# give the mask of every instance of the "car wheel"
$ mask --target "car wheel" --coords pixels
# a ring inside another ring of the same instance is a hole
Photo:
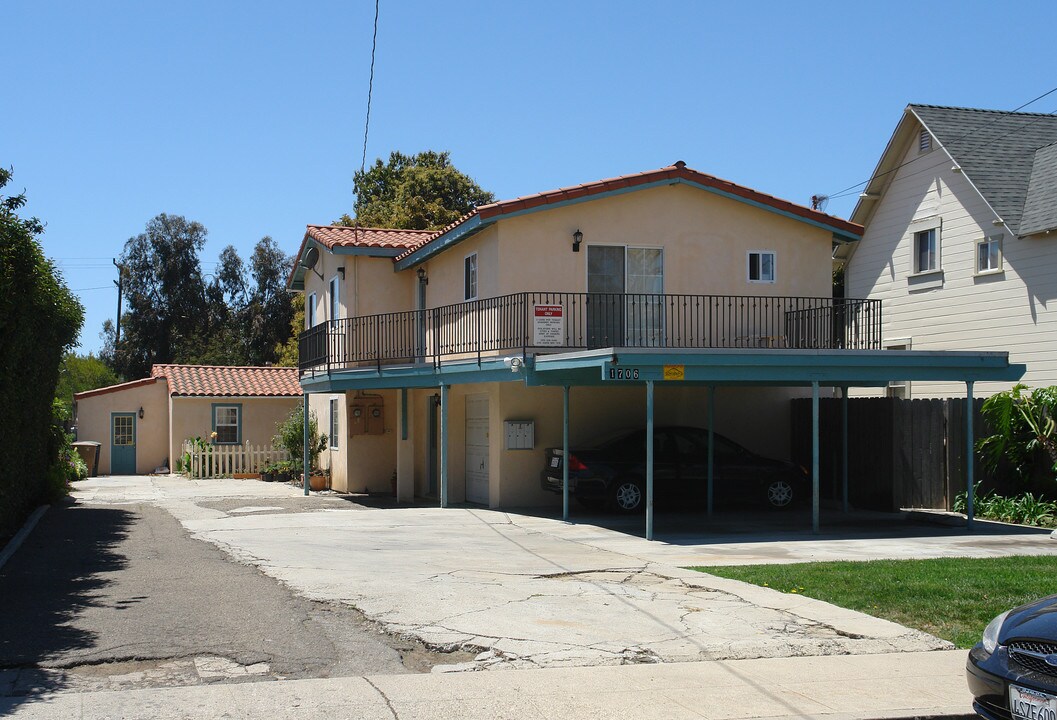
[[[766,486],[766,497],[769,505],[774,508],[783,508],[790,505],[794,497],[794,491],[792,486],[787,480],[774,480]]]
[[[644,502],[644,491],[640,482],[632,479],[623,479],[615,481],[611,493],[612,506],[620,513],[631,513],[640,509]]]

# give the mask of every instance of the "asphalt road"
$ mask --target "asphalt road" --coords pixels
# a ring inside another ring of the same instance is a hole
[[[350,607],[305,600],[251,566],[235,563],[213,545],[192,539],[167,511],[145,504],[106,506],[65,504],[51,508],[12,559],[0,571],[0,696],[25,696],[56,688],[117,689],[275,678],[310,678],[414,672],[429,669],[432,655],[413,644],[383,634]]]

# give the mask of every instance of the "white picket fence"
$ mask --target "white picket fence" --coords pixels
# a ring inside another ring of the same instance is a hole
[[[267,464],[291,459],[289,452],[284,449],[278,449],[268,445],[210,445],[205,447],[197,446],[186,440],[182,449],[182,455],[190,455],[189,477],[194,478],[218,478],[241,474],[258,473]]]

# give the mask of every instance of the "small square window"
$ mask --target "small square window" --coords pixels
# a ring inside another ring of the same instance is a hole
[[[936,228],[925,230],[914,233],[914,251],[915,255],[914,266],[914,272],[920,273],[938,270],[938,245]]]
[[[754,251],[748,253],[748,278],[749,282],[771,283],[775,282],[776,274],[775,252],[771,251]]]
[[[473,253],[465,258],[464,265],[464,300],[470,300],[476,299],[478,294],[478,271],[477,254]]]
[[[988,237],[977,243],[977,273],[983,273],[1001,270],[1001,245],[1004,234],[997,234]]]
[[[214,429],[216,436],[214,440],[218,444],[236,444],[240,443],[239,430],[239,414],[240,408],[236,406],[214,406]]]

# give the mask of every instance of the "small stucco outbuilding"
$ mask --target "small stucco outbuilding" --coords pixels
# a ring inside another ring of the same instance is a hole
[[[104,474],[144,474],[161,467],[171,467],[185,439],[197,437],[209,440],[216,431],[215,443],[221,445],[270,445],[278,424],[301,402],[297,368],[275,367],[238,367],[159,364],[152,367],[151,377],[79,393],[74,396],[78,440],[100,442],[99,473]]]

